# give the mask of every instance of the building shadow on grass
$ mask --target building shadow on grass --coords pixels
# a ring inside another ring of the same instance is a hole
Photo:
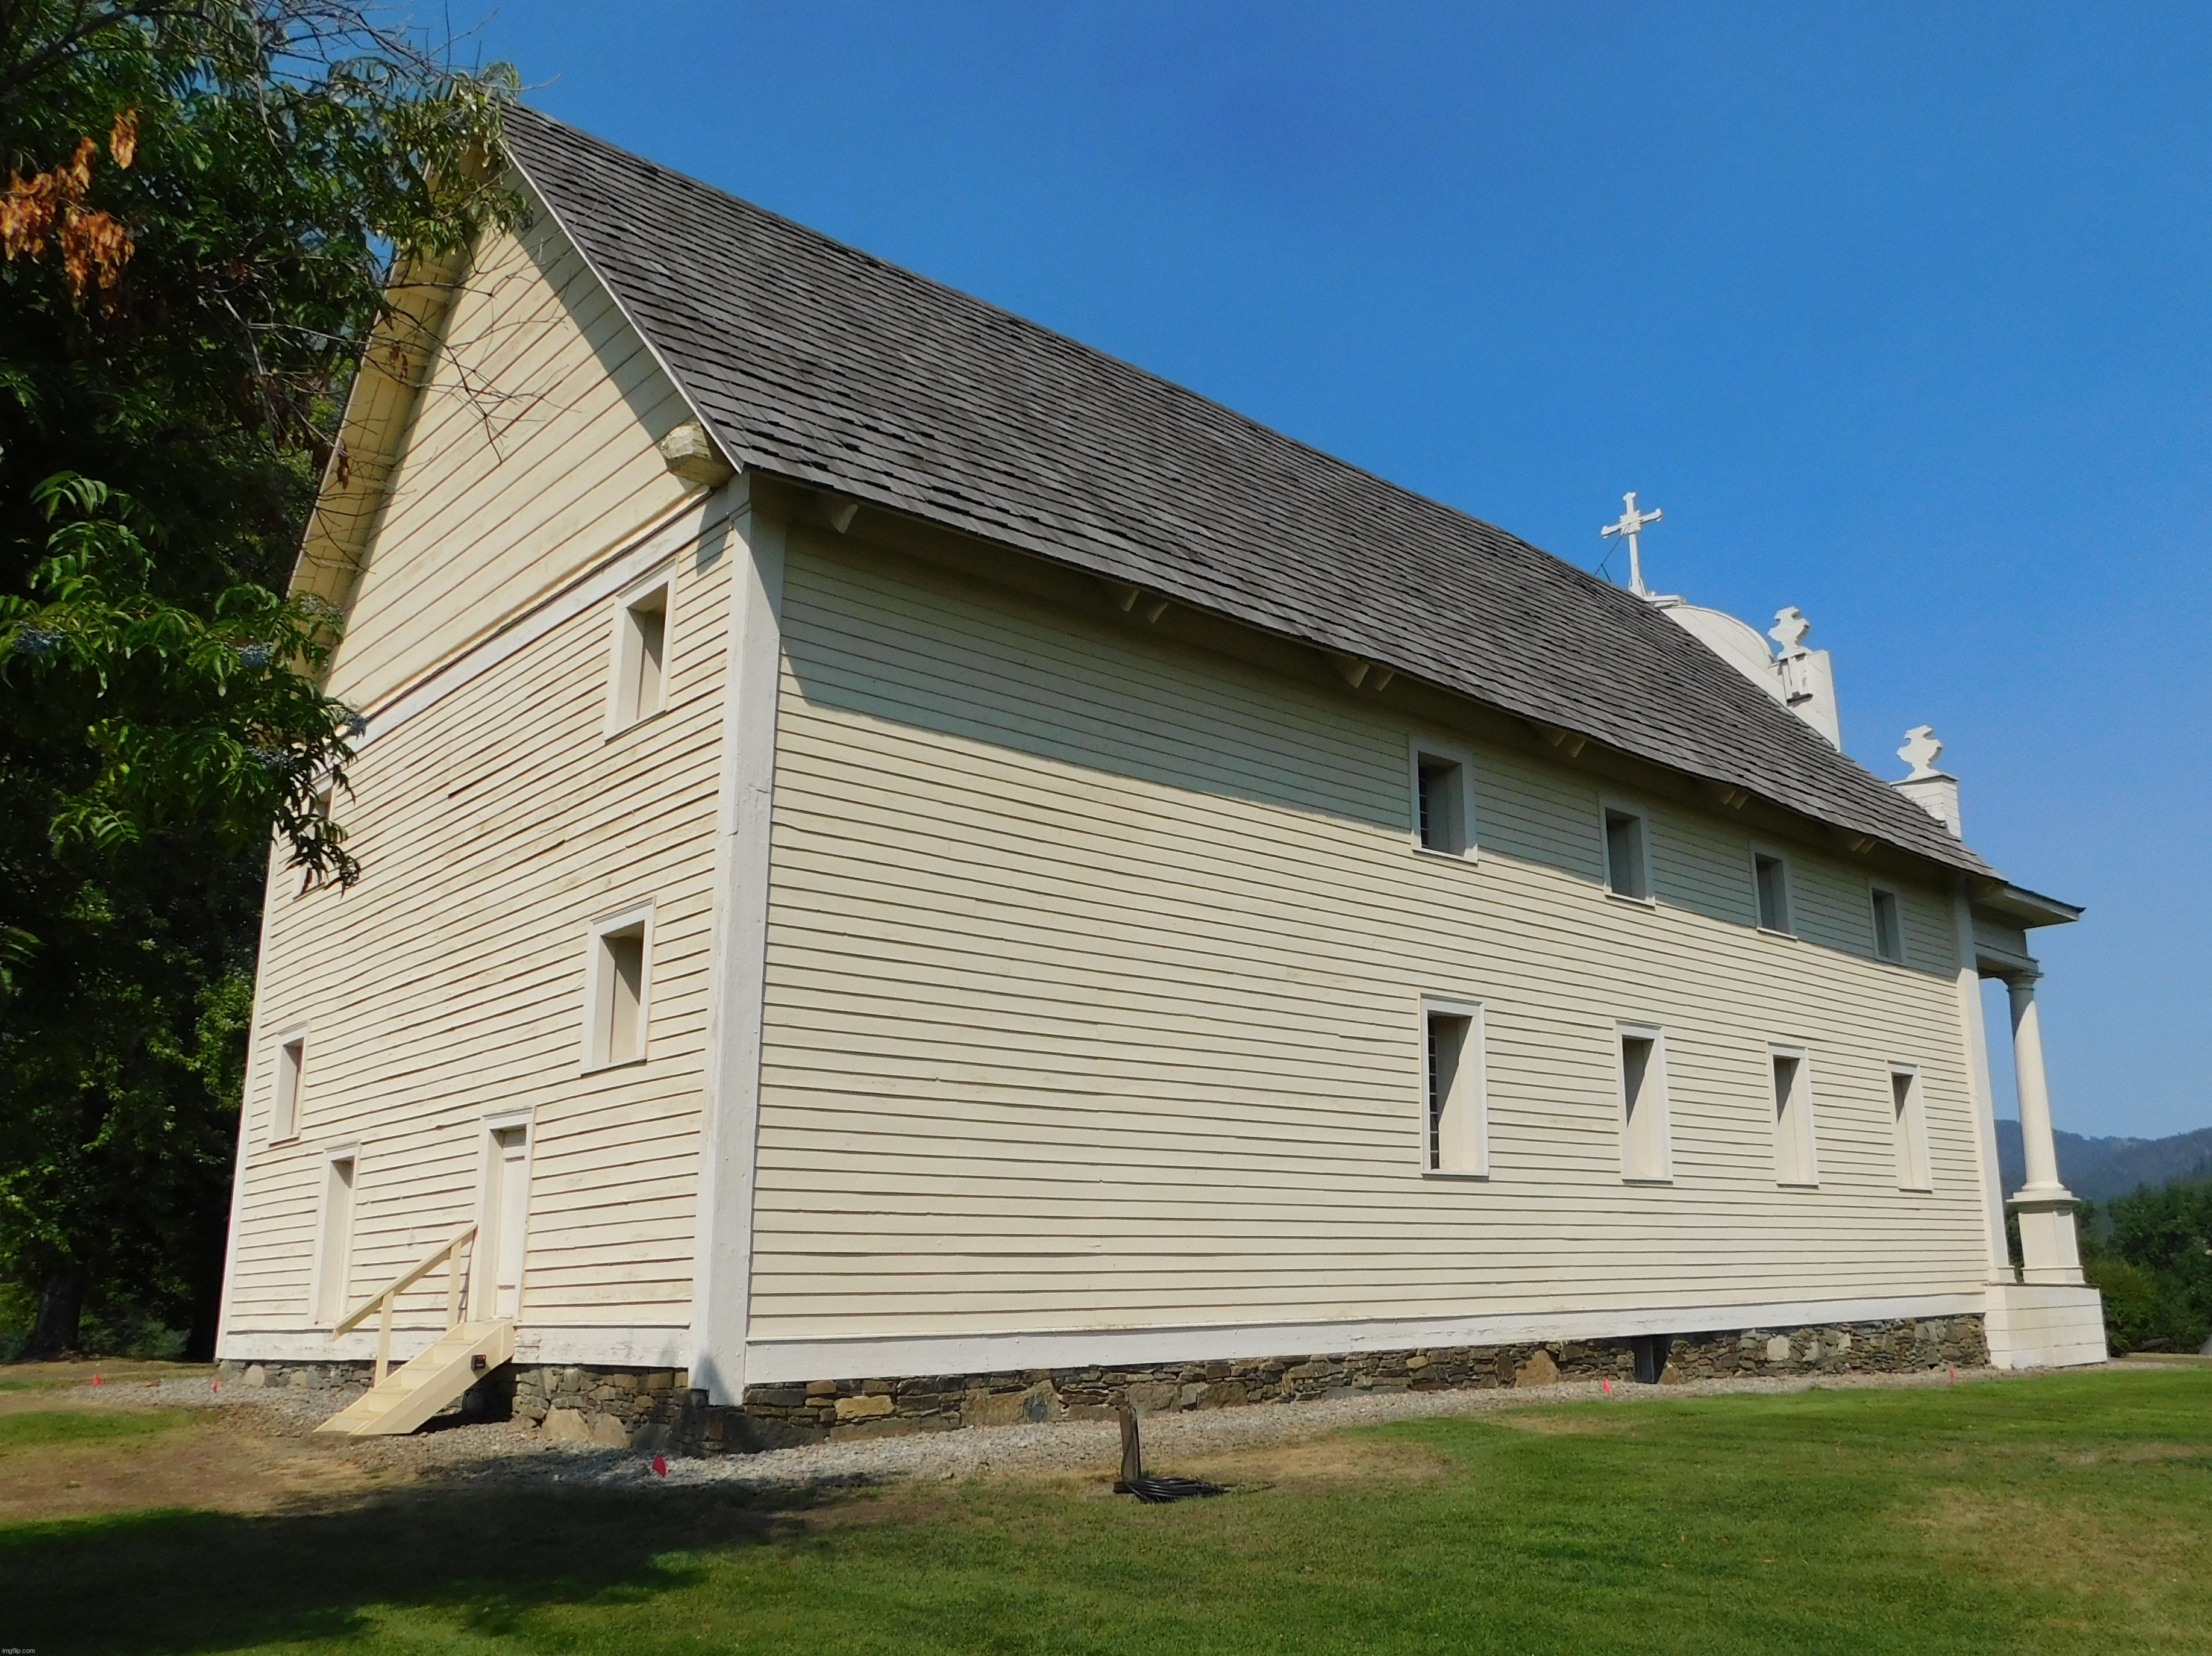
[[[512,1629],[533,1608],[567,1604],[643,1604],[697,1577],[685,1554],[771,1544],[805,1532],[806,1509],[837,1497],[834,1486],[758,1494],[718,1487],[631,1491],[561,1488],[531,1480],[489,1489],[415,1487],[334,1507],[256,1515],[168,1511],[15,1526],[0,1532],[0,1647],[58,1652],[178,1653],[360,1635],[371,1629],[364,1611],[377,1604],[444,1611],[458,1626],[489,1636]]]

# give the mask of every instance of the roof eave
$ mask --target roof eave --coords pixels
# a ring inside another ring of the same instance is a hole
[[[2086,909],[2008,883],[1998,883],[1975,898],[1976,906],[2016,923],[2025,929],[2071,923],[2080,919]]]

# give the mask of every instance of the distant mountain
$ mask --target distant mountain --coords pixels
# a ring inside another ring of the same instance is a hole
[[[2212,1127],[2164,1138],[2090,1137],[2055,1130],[2054,1137],[2062,1180],[2077,1197],[2100,1201],[2130,1192],[2141,1185],[2156,1186],[2182,1178],[2212,1178]],[[2002,1180],[2008,1195],[2025,1183],[2025,1165],[2020,1123],[2002,1118],[1996,1122]]]

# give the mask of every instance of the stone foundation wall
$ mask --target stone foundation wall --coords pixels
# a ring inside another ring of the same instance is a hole
[[[507,1364],[471,1389],[462,1410],[474,1419],[504,1420],[554,1440],[692,1453],[744,1453],[818,1442],[1061,1419],[1109,1419],[1125,1400],[1137,1414],[1312,1401],[1374,1392],[1541,1386],[1564,1380],[1633,1381],[1637,1358],[1630,1341],[1607,1340],[1322,1355],[1121,1368],[1096,1367],[748,1386],[742,1407],[710,1407],[681,1370]],[[1989,1361],[1982,1316],[1974,1315],[1692,1334],[1672,1340],[1660,1384],[1738,1375],[1788,1376],[1983,1366]],[[357,1392],[368,1380],[367,1364],[222,1364],[226,1381],[322,1390]]]
[[[1538,1386],[1565,1380],[1633,1381],[1636,1355],[1627,1340],[1607,1340],[1289,1356],[1146,1367],[1042,1369],[983,1374],[829,1381],[747,1387],[742,1410],[709,1410],[699,1447],[711,1453],[1032,1421],[1110,1418],[1123,1400],[1138,1414],[1321,1400],[1371,1392]],[[1795,1375],[1982,1366],[1988,1362],[1982,1317],[1975,1313],[1959,1317],[1698,1333],[1674,1338],[1660,1383],[1734,1375]]]
[[[676,1447],[684,1435],[698,1439],[704,1398],[695,1403],[684,1370],[509,1364],[491,1372],[471,1388],[451,1413],[472,1421],[511,1422],[520,1429],[542,1431],[551,1441],[594,1443],[605,1447],[658,1449]],[[325,1394],[324,1404],[334,1414],[368,1389],[374,1365],[365,1362],[307,1363],[227,1360],[218,1365],[217,1380],[226,1386],[276,1388]]]

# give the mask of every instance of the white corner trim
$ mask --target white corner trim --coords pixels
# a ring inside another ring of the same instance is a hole
[[[711,964],[692,1317],[687,1358],[694,1387],[705,1389],[714,1404],[738,1402],[749,1377],[746,1354],[770,874],[770,849],[781,658],[781,615],[786,557],[786,525],[746,503],[736,514],[724,707],[717,839],[714,930]]]
[[[810,1380],[980,1374],[1037,1368],[1142,1366],[1158,1363],[1621,1338],[1978,1313],[1985,1308],[1985,1292],[1978,1285],[1969,1290],[1887,1298],[1682,1305],[1342,1321],[1210,1325],[1131,1330],[1073,1330],[939,1335],[884,1335],[756,1340],[746,1350],[746,1377],[749,1384],[787,1384]]]

